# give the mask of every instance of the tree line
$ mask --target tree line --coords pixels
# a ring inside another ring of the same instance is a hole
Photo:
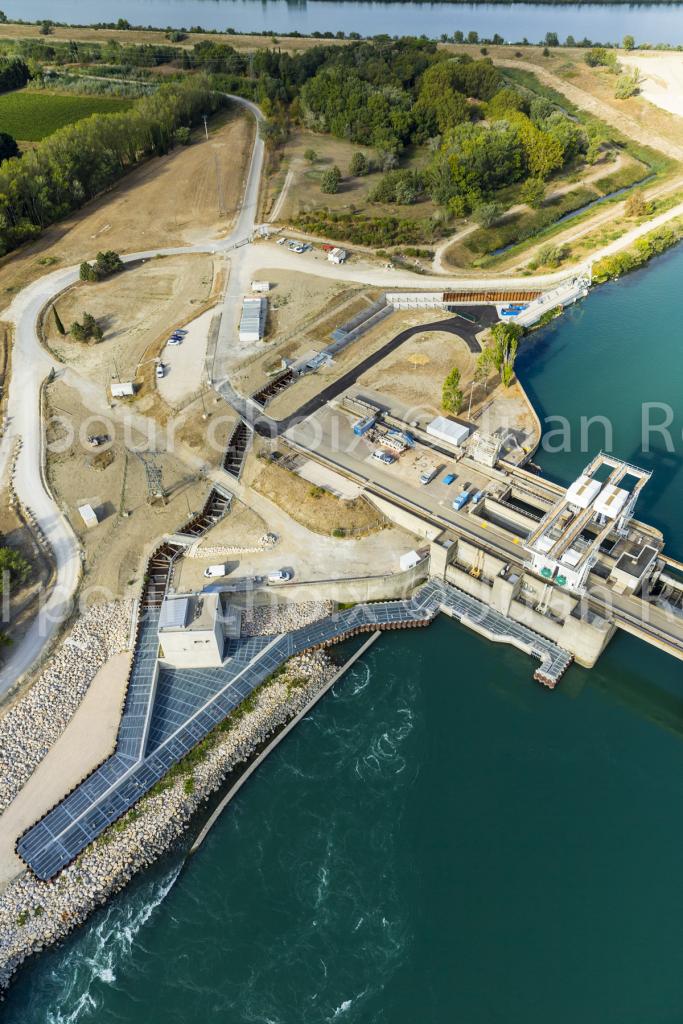
[[[361,42],[342,48],[315,48],[301,57],[269,52],[257,53],[259,72],[252,95],[261,103],[275,125],[294,120],[313,130],[377,149],[379,167],[388,173],[370,189],[369,201],[402,204],[413,203],[426,193],[441,207],[460,217],[478,208],[503,187],[526,181],[529,201],[535,206],[543,200],[546,179],[581,156],[594,160],[604,139],[597,129],[588,130],[544,98],[533,98],[510,85],[489,59],[474,60],[468,55],[449,56],[424,39],[404,39],[396,41]],[[428,143],[432,156],[424,172],[396,169],[402,152],[408,145]],[[332,181],[333,168],[323,179],[323,191],[335,192],[339,181]],[[235,70],[246,57],[238,54]]]
[[[19,158],[8,159],[0,165],[0,255],[4,255],[24,242],[37,237],[43,229],[111,186],[131,169],[148,157],[164,155],[175,144],[177,129],[196,125],[204,114],[211,114],[223,101],[212,89],[209,81],[204,75],[197,75],[180,82],[161,86],[158,91],[137,101],[133,107],[125,112],[93,115],[56,131]]]
[[[2,93],[23,87],[29,79],[30,75],[28,65],[21,59],[17,57],[0,59],[0,93]]]

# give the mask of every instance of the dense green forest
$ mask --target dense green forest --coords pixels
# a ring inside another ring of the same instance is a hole
[[[316,131],[375,148],[379,166],[389,174],[371,190],[370,199],[378,202],[413,203],[424,194],[450,213],[459,216],[470,212],[505,186],[533,178],[541,195],[544,180],[582,155],[594,160],[604,136],[595,128],[590,133],[550,101],[531,97],[509,84],[489,59],[475,60],[466,55],[450,56],[428,40],[412,39],[355,42],[345,47],[320,47],[295,55],[263,50],[249,57],[237,53],[225,54],[226,47],[209,43],[197,45],[186,61],[198,61],[202,54],[226,89],[252,96],[270,118],[269,132],[277,139],[292,121]],[[432,155],[423,174],[395,171],[407,146],[427,143]]]

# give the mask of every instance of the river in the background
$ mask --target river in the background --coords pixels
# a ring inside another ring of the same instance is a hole
[[[357,32],[365,36],[380,34],[399,35],[426,35],[433,38],[459,30],[490,38],[497,32],[507,41],[541,41],[549,30],[556,32],[563,41],[570,34],[577,40],[586,37],[594,41],[617,42],[627,33],[633,34],[638,42],[683,44],[683,4],[636,5],[618,4],[481,4],[393,2],[375,3],[358,0],[212,0],[117,0],[115,5],[104,5],[101,0],[3,0],[2,8],[10,19],[38,20],[45,19],[79,25],[127,19],[131,24],[163,28],[200,26],[205,29],[224,31],[231,28],[239,32],[265,32],[310,34],[314,32]]]
[[[180,872],[180,854],[148,871],[66,942],[25,967],[2,1009],[3,1024],[405,1024],[460,1021],[466,1024],[668,1024],[683,1020],[683,674],[680,663],[620,633],[592,672],[573,666],[553,693],[532,682],[533,663],[520,652],[490,643],[444,618],[429,629],[384,636],[270,757],[222,816],[198,854]],[[613,420],[615,453],[654,470],[637,511],[665,530],[671,554],[683,555],[681,405],[683,370],[679,316],[683,247],[620,282],[602,288],[522,347],[518,369],[542,416],[561,415],[576,426],[581,415],[603,415]],[[641,452],[641,401],[671,403],[677,418],[676,452]],[[575,451],[537,456],[549,474],[567,483],[591,456]]]

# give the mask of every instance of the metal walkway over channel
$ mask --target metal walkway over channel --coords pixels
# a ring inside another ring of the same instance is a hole
[[[134,658],[115,753],[19,839],[16,851],[40,879],[49,880],[141,798],[175,764],[290,657],[305,650],[327,646],[361,632],[427,626],[441,610],[496,639],[518,646],[542,662],[534,677],[553,687],[572,660],[568,652],[443,581],[428,580],[411,599],[356,605],[287,634],[271,637],[251,637],[229,642],[226,664],[216,669],[181,669],[166,667],[158,662],[158,605],[142,606]]]

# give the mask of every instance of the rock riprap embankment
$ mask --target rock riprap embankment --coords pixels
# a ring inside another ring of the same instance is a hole
[[[44,668],[37,682],[7,713],[0,721],[0,812],[7,807],[64,730],[79,706],[90,684],[101,667],[115,654],[128,647],[132,606],[130,602],[112,602],[91,607],[82,616]]]
[[[334,608],[334,603],[327,601],[309,601],[311,602],[271,604],[251,607],[244,614],[242,624],[242,631],[244,635],[276,635],[281,633],[290,632],[319,620],[331,614]]]
[[[0,898],[0,987],[6,987],[13,973],[27,957],[47,947],[81,924],[96,907],[124,886],[136,872],[149,865],[182,835],[198,806],[275,731],[301,711],[332,677],[336,668],[323,652],[306,653],[289,660],[284,670],[262,685],[249,701],[248,708],[227,721],[223,730],[211,734],[201,757],[192,757],[191,765],[181,765],[155,789],[109,829],[51,882],[40,882],[29,871],[8,886]]]

